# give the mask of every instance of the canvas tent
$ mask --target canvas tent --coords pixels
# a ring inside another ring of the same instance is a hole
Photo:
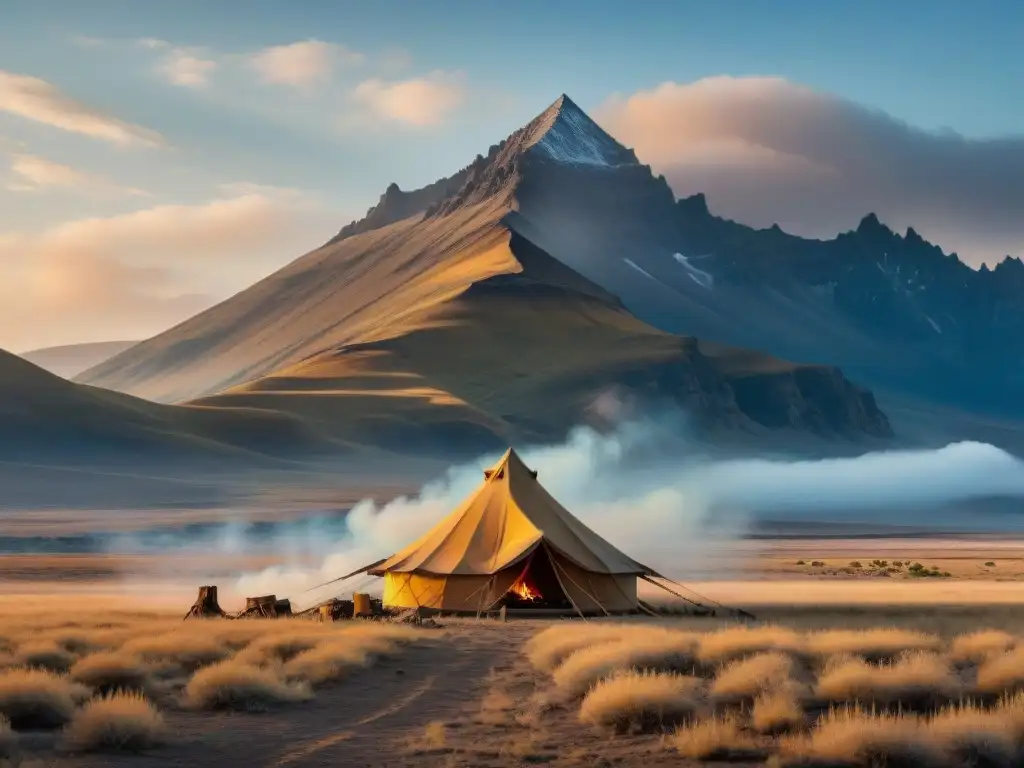
[[[354,572],[384,577],[384,605],[399,608],[418,608],[477,613],[504,605],[511,608],[531,606],[568,609],[585,614],[625,613],[638,610],[637,579],[659,576],[654,571],[624,554],[577,519],[543,488],[534,473],[511,448],[494,467],[485,471],[483,485],[444,520],[413,544],[388,558]]]

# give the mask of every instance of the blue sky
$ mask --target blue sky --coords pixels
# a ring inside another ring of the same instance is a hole
[[[0,346],[14,347],[148,333],[247,284],[312,247],[371,205],[391,180],[408,189],[452,172],[539,112],[564,90],[605,124],[619,124],[645,161],[671,168],[678,148],[642,138],[645,132],[609,106],[610,99],[721,76],[774,78],[821,95],[825,103],[884,113],[889,127],[909,124],[923,134],[953,134],[980,145],[1021,134],[1024,126],[1024,8],[1010,2],[683,2],[464,2],[452,0],[351,2],[246,0],[142,2],[135,0],[0,2],[0,109],[0,275],[23,296],[34,291],[65,309],[53,328],[5,333],[0,309]],[[858,217],[871,195],[815,222],[731,200],[727,191],[719,192],[724,212],[822,235]],[[932,233],[941,242],[990,260],[1024,241],[1016,229],[992,241],[943,228],[940,221]],[[78,286],[96,286],[105,306],[125,306],[83,326],[74,318],[99,311]],[[706,162],[698,173],[669,175],[680,194],[707,177]],[[268,228],[235,242],[227,229],[243,226],[250,214]],[[893,209],[889,218],[905,227],[912,213],[928,220],[929,199],[909,211]],[[46,105],[26,97],[48,88]],[[977,228],[1002,232],[1003,221]],[[149,248],[148,226],[160,242]]]

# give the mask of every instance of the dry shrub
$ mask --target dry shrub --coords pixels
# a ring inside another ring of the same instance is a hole
[[[374,640],[370,638],[348,640],[343,638],[323,643],[299,654],[284,665],[284,674],[290,680],[299,680],[315,685],[342,678],[351,670],[369,666],[376,656],[384,655],[394,650],[394,645],[386,640]]]
[[[189,672],[206,665],[220,661],[230,656],[231,648],[208,634],[175,632],[152,636],[139,636],[125,642],[121,649],[122,652],[136,655],[147,661],[169,663]]]
[[[121,689],[128,690],[143,690],[150,680],[146,669],[136,657],[120,652],[108,652],[88,656],[78,661],[70,670],[69,677],[75,681],[91,687],[103,693],[107,693]]]
[[[17,735],[11,728],[10,721],[4,716],[0,714],[0,759],[5,759],[13,757],[17,753],[18,740]]]
[[[326,637],[323,633],[310,633],[294,632],[284,635],[270,635],[258,638],[245,648],[235,655],[235,659],[240,662],[248,664],[261,665],[289,661],[300,654],[313,648]]]
[[[804,710],[792,686],[785,686],[780,689],[763,693],[755,699],[751,712],[751,725],[758,733],[774,735],[802,728],[806,721]]]
[[[533,667],[542,672],[551,672],[573,653],[584,648],[621,639],[626,628],[621,625],[597,625],[589,624],[584,626],[558,627],[551,627],[533,636],[524,647],[524,652]]]
[[[163,716],[139,693],[121,692],[92,700],[76,713],[64,732],[66,747],[73,751],[119,750],[138,752],[158,745],[163,742],[166,731]]]
[[[1020,741],[1021,733],[1005,707],[985,710],[968,705],[944,710],[928,721],[925,726],[928,739],[945,753],[948,762],[953,765],[988,766],[1010,766],[1018,764],[1017,759],[1020,754]]]
[[[902,655],[895,663],[874,666],[859,658],[851,657],[829,666],[819,679],[816,689],[817,697],[826,701],[870,703],[886,706],[899,704],[911,708],[933,707],[956,697],[960,691],[960,684],[950,668],[948,661],[937,655],[927,652],[913,652]]]
[[[933,744],[918,718],[899,714],[881,714],[858,709],[841,709],[831,711],[821,718],[808,736],[785,739],[780,742],[781,765],[812,765],[818,768],[860,766],[900,766],[926,768],[943,766],[943,756],[941,750]]]
[[[698,678],[655,672],[633,672],[620,673],[599,682],[587,693],[580,706],[579,719],[583,722],[595,725],[613,727],[617,733],[652,731],[680,723],[694,716],[700,708],[700,690],[703,682]]]
[[[208,710],[217,709],[262,710],[273,706],[293,703],[309,699],[312,695],[307,684],[287,684],[274,669],[249,665],[234,659],[198,670],[186,686],[184,692],[184,703],[189,707]]]
[[[712,718],[679,728],[674,735],[673,744],[677,751],[684,757],[696,760],[739,760],[756,759],[761,756],[762,751],[751,737],[743,732],[737,719],[732,716]]]
[[[936,650],[942,645],[938,637],[926,633],[894,628],[876,628],[864,630],[832,630],[810,633],[806,638],[806,649],[808,653],[819,656],[827,656],[839,654],[855,654],[873,661],[889,659],[908,651]]]
[[[982,693],[996,695],[1024,689],[1024,646],[999,655],[992,656],[982,663],[977,672],[977,690]]]
[[[612,642],[589,646],[573,653],[552,673],[555,686],[564,694],[570,696],[581,696],[598,681],[617,672],[635,669],[668,672],[689,672],[693,666],[696,637],[688,633],[662,631],[655,634],[628,637]]]
[[[76,658],[74,654],[50,641],[39,641],[41,642],[27,644],[19,648],[15,658],[16,664],[31,668],[48,670],[59,673],[67,671],[75,662]]]
[[[769,651],[775,651],[796,653],[801,651],[803,644],[802,636],[787,628],[772,626],[755,627],[737,626],[704,635],[699,641],[698,658],[705,663],[723,663],[752,654]]]
[[[48,729],[61,727],[69,721],[74,713],[77,691],[76,686],[66,679],[42,670],[13,669],[0,673],[0,713],[7,718],[14,729]]]
[[[751,700],[766,690],[782,688],[790,683],[793,670],[793,660],[785,654],[777,652],[765,652],[730,662],[721,668],[711,685],[710,692],[713,699],[720,703],[733,704]]]
[[[982,630],[972,633],[959,635],[952,641],[950,655],[955,663],[981,663],[989,657],[1009,651],[1015,645],[1015,638],[1006,632],[998,630]]]

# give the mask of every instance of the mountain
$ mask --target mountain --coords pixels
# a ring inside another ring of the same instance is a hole
[[[785,428],[829,435],[890,435],[890,426],[870,393],[853,385],[834,367],[792,364],[767,355],[675,335],[643,320],[644,308],[620,300],[619,273],[600,268],[608,260],[658,286],[639,264],[640,250],[675,243],[676,202],[666,184],[563,96],[541,115],[453,176],[411,193],[391,185],[376,206],[325,244],[236,296],[84,373],[79,381],[165,402],[191,401],[204,406],[281,410],[349,440],[399,447],[493,439],[552,438],[591,416],[604,394],[682,405],[706,428],[750,431]]]
[[[63,378],[71,379],[83,372],[104,362],[134,345],[136,341],[112,341],[106,342],[87,343],[44,348],[23,353],[20,356],[38,366]]]
[[[212,459],[250,463],[256,458],[274,456],[286,457],[293,452],[340,450],[294,416],[263,410],[223,409],[155,404],[130,396],[69,382],[13,354],[0,350],[0,462],[71,461],[75,464],[99,464],[112,459]]]

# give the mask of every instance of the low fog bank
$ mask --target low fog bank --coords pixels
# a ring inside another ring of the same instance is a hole
[[[805,460],[751,458],[711,459],[680,437],[682,423],[674,417],[629,422],[604,435],[586,427],[575,430],[563,445],[527,448],[520,452],[528,466],[539,471],[539,481],[571,512],[634,558],[676,578],[730,577],[737,567],[725,557],[729,543],[747,534],[752,522],[767,515],[818,521],[873,520],[893,525],[918,512],[925,525],[936,507],[977,500],[1024,497],[1024,461],[992,445],[974,442],[953,443],[935,450],[897,450],[867,453],[857,457]],[[391,554],[415,540],[452,510],[482,482],[482,470],[501,458],[498,453],[449,469],[443,477],[424,486],[418,495],[379,504],[369,498],[354,506],[338,536],[319,539],[327,553],[318,567],[283,566],[241,576],[235,587],[245,594],[272,593],[291,596],[304,606],[336,592],[371,586],[378,580],[357,578],[344,585],[318,589],[308,593],[303,591]]]

